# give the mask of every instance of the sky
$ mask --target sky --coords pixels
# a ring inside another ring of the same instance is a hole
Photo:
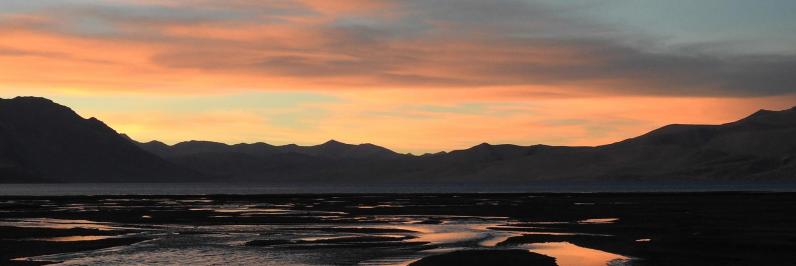
[[[0,97],[43,96],[70,107],[83,116],[99,118],[113,128],[140,141],[158,140],[168,143],[190,140],[208,140],[230,143],[253,142],[312,145],[331,139],[349,143],[374,143],[400,152],[423,153],[466,148],[484,142],[493,143],[569,145],[600,145],[622,140],[670,123],[715,124],[733,121],[760,109],[786,109],[796,105],[796,1],[686,0],[543,0],[260,0],[1,0],[0,5]]]

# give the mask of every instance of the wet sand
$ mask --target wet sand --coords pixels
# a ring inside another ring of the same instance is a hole
[[[0,197],[0,264],[42,264],[61,262],[66,265],[133,264],[209,264],[216,263],[278,265],[288,264],[335,265],[363,264],[368,265],[446,265],[460,260],[489,262],[495,253],[508,257],[550,256],[559,265],[604,265],[608,263],[642,265],[792,265],[796,260],[796,215],[796,193],[598,193],[552,194],[388,194],[286,195],[130,196]]]

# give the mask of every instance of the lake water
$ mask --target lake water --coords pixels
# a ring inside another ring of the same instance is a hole
[[[78,195],[207,195],[216,194],[239,195],[274,194],[296,194],[371,193],[527,193],[550,192],[687,192],[714,191],[766,191],[789,192],[796,191],[796,186],[778,184],[768,185],[764,184],[696,185],[666,184],[644,185],[610,184],[568,185],[557,185],[541,184],[537,185],[449,184],[394,184],[358,185],[292,184],[249,184],[227,183],[66,183],[62,184],[0,184],[0,196],[55,196]]]
[[[792,255],[796,206],[796,193],[568,193],[504,194],[365,194],[374,187],[322,188],[193,184],[39,184],[3,186],[4,193],[23,196],[0,196],[0,266],[15,260],[37,262],[57,262],[61,265],[406,265],[430,256],[474,250],[493,252],[509,250],[535,253],[551,257],[561,266],[625,265],[649,259],[653,265],[770,265],[785,261],[796,261]],[[358,193],[352,194],[325,194],[329,191]],[[82,196],[40,196],[45,194]],[[406,188],[397,192],[417,191]]]
[[[513,237],[531,234],[546,236],[575,236],[581,233],[545,224],[524,225],[510,217],[456,211],[452,214],[428,212],[442,207],[454,210],[471,205],[519,204],[536,198],[521,196],[505,198],[423,195],[401,196],[365,194],[344,196],[305,194],[301,197],[285,196],[138,196],[109,196],[0,199],[0,227],[35,235],[30,237],[15,235],[16,239],[1,239],[7,241],[35,242],[42,246],[60,246],[68,250],[70,244],[77,245],[122,239],[142,239],[138,242],[74,252],[62,252],[33,256],[16,256],[11,259],[18,261],[56,262],[60,265],[335,265],[406,265],[427,256],[468,249],[522,249],[557,258],[560,266],[624,265],[630,257],[562,241],[524,245],[501,245],[505,241]],[[566,223],[577,225],[581,221],[556,221],[556,226]],[[610,223],[618,220],[595,217],[599,221]]]

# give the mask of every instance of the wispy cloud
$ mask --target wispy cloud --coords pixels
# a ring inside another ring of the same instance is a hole
[[[221,5],[213,1],[5,1],[0,31],[50,38],[52,42],[46,49],[29,52],[40,54],[71,54],[76,57],[90,57],[91,50],[73,51],[74,39],[108,49],[122,50],[132,46],[147,50],[142,56],[149,61],[149,67],[183,76],[186,70],[197,71],[211,80],[223,80],[228,86],[217,86],[220,90],[236,87],[273,89],[275,82],[303,88],[332,89],[375,89],[389,87],[416,89],[433,87],[462,88],[509,85],[513,86],[560,85],[562,90],[641,95],[761,96],[794,93],[796,78],[788,74],[796,69],[796,56],[784,54],[735,54],[659,44],[653,47],[643,45],[654,39],[616,26],[593,21],[567,9],[537,2],[514,0],[484,1],[344,1],[332,3],[324,1],[237,1]],[[163,77],[158,80],[130,71],[129,78],[139,75],[157,87],[174,85]],[[6,49],[18,49],[27,44],[24,38],[18,41],[4,40]],[[69,58],[55,56],[51,60],[68,62]],[[31,68],[47,62],[26,62]],[[120,58],[122,64],[130,64],[129,59]],[[86,79],[84,86],[97,86]],[[47,20],[30,20],[41,16]]]
[[[336,1],[306,0],[187,0],[5,0],[0,2],[0,90],[3,95],[49,95],[66,101],[81,110],[107,116],[110,123],[143,138],[174,140],[184,137],[188,129],[210,124],[231,130],[190,131],[193,137],[227,141],[270,140],[310,144],[332,138],[354,142],[374,142],[413,151],[432,151],[489,141],[522,143],[595,144],[618,140],[669,122],[722,122],[761,107],[774,108],[794,104],[796,89],[796,49],[752,49],[764,42],[777,42],[777,47],[787,47],[788,38],[780,38],[782,27],[771,33],[758,33],[754,42],[685,37],[673,38],[649,23],[641,27],[615,22],[624,19],[636,21],[640,18],[609,11],[629,3],[625,1],[567,2],[540,0],[358,0]],[[777,16],[784,23],[795,23],[789,16]],[[712,28],[731,27],[716,23]],[[713,15],[703,8],[704,17]],[[690,103],[701,107],[681,107]]]

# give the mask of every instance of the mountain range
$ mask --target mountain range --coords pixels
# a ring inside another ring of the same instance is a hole
[[[779,111],[761,110],[741,120],[721,125],[668,125],[637,137],[606,145],[589,147],[494,145],[485,143],[463,150],[421,155],[400,154],[373,144],[351,145],[332,140],[316,146],[283,145],[279,146],[261,143],[231,145],[206,141],[188,141],[170,145],[155,141],[141,143],[117,132],[96,118],[84,119],[70,109],[44,98],[32,97],[18,97],[11,99],[0,99],[0,183],[59,182],[317,182],[326,184],[343,183],[478,183],[585,182],[689,182],[712,183],[737,182],[796,182],[796,108]]]

